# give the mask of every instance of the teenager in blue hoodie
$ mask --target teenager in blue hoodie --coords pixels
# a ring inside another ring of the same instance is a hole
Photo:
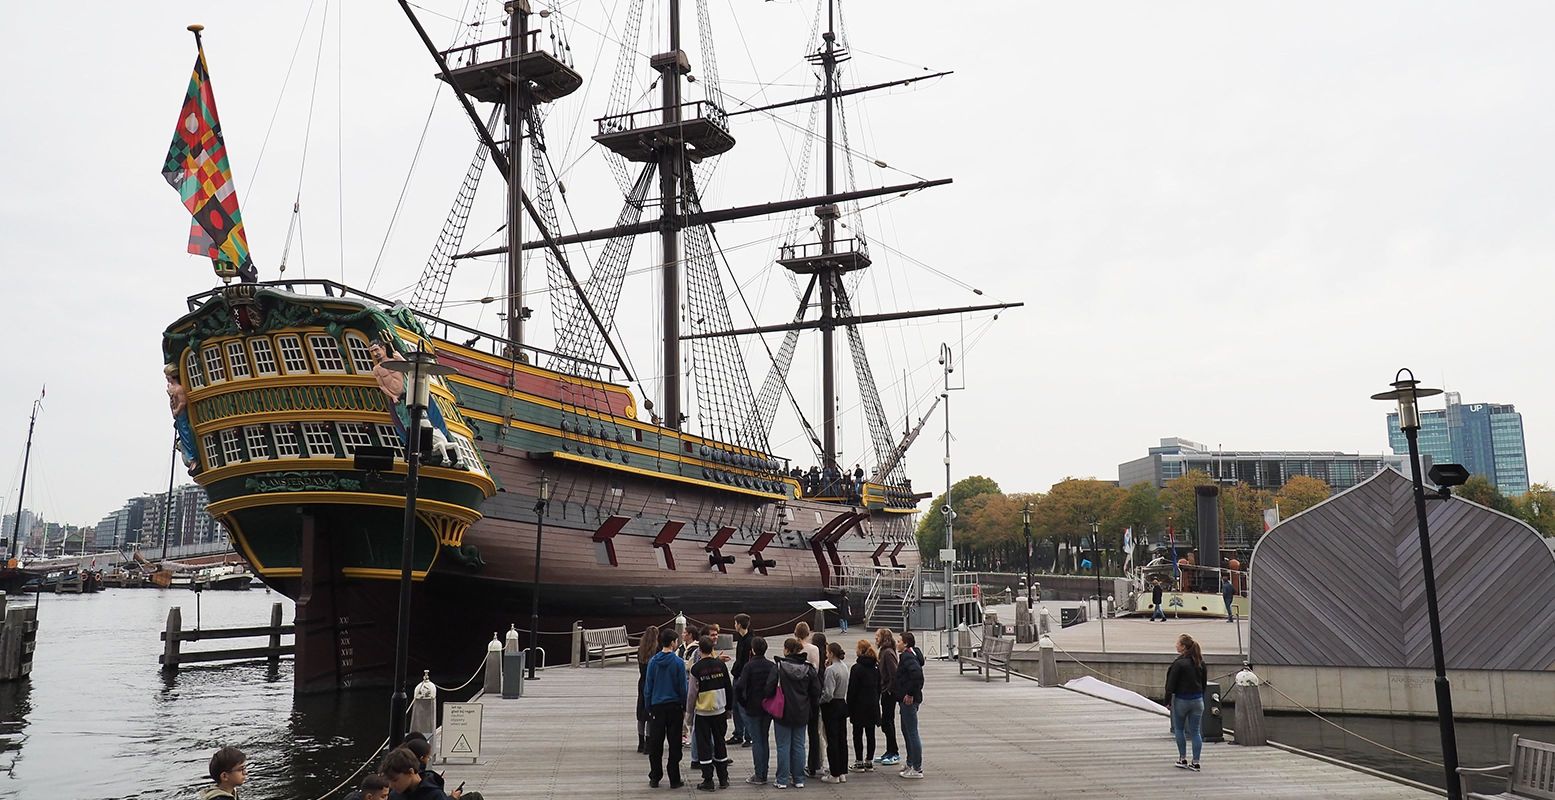
[[[669,742],[668,772],[672,789],[683,786],[680,770],[682,726],[687,702],[688,676],[684,660],[675,653],[677,635],[672,628],[660,632],[660,651],[650,659],[644,678],[643,697],[650,710],[648,726],[648,755],[650,763],[650,786],[657,789],[664,774],[664,743]]]

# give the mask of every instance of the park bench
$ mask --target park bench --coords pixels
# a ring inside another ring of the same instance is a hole
[[[1530,740],[1514,734],[1509,764],[1483,768],[1458,768],[1458,772],[1466,777],[1486,774],[1508,769],[1505,791],[1494,794],[1470,792],[1466,796],[1471,800],[1555,800],[1555,744]]]
[[[585,666],[597,655],[602,668],[606,659],[617,656],[622,656],[629,661],[637,652],[638,648],[631,643],[625,625],[611,628],[591,629],[583,629],[582,634],[584,649]]]
[[[982,640],[980,645],[975,651],[970,642],[970,631],[961,630],[960,658],[958,662],[958,672],[963,673],[970,670],[983,674],[985,682],[989,681],[993,670],[1002,670],[1007,683],[1010,679],[1010,659],[1016,639],[1009,637],[989,637]]]

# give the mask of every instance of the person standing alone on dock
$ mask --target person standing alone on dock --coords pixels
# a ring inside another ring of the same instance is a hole
[[[776,664],[766,658],[767,641],[760,637],[750,637],[750,657],[742,669],[735,683],[736,704],[744,710],[746,729],[746,742],[752,746],[753,774],[746,780],[746,784],[761,785],[767,782],[770,759],[770,744],[772,717],[763,706],[763,702],[770,694],[767,687],[775,685]]]
[[[728,720],[732,683],[727,666],[714,655],[714,639],[710,636],[703,636],[699,643],[700,656],[690,670],[687,710],[692,713],[695,742],[694,752],[700,755],[700,760],[693,759],[692,766],[701,768],[703,779],[696,789],[710,792],[716,790],[713,781],[715,770],[718,778],[717,788],[728,788],[728,766],[731,761],[727,756],[726,743],[723,738]]]
[[[1190,635],[1183,634],[1178,637],[1176,647],[1178,655],[1168,669],[1165,688],[1166,701],[1171,713],[1172,727],[1179,755],[1175,767],[1200,772],[1200,757],[1203,743],[1201,726],[1204,709],[1203,698],[1207,677],[1200,646]],[[1192,741],[1192,762],[1187,761],[1187,739]]]
[[[918,715],[922,702],[922,691],[924,682],[923,655],[916,647],[914,634],[905,631],[902,635],[903,650],[899,658],[899,666],[893,682],[893,691],[900,704],[901,729],[907,752],[905,768],[899,773],[900,778],[919,779],[924,777],[922,769],[922,744],[919,736]]]
[[[650,787],[658,788],[665,771],[665,743],[668,742],[668,771],[671,789],[683,786],[680,771],[682,723],[686,707],[688,677],[684,662],[676,654],[676,633],[668,628],[659,634],[660,651],[649,662],[644,681],[644,697],[650,709],[648,756],[650,763]]]
[[[895,726],[895,718],[897,702],[893,693],[894,677],[898,669],[898,659],[895,635],[889,628],[880,628],[876,634],[876,644],[879,653],[880,689],[879,693],[880,715],[880,723],[885,739],[885,751],[875,762],[887,766],[899,764],[901,759],[897,745]]]
[[[1164,589],[1161,580],[1157,579],[1152,582],[1151,593],[1154,609],[1152,613],[1151,620],[1153,622],[1158,620],[1163,622],[1167,621],[1163,606],[1164,594]]]
[[[1236,621],[1234,611],[1233,602],[1235,595],[1235,589],[1230,579],[1230,572],[1222,574],[1221,586],[1220,587],[1225,604],[1227,616],[1227,623],[1233,623]]]
[[[237,797],[238,787],[246,783],[246,755],[236,747],[226,746],[217,750],[210,760],[208,773],[215,784],[202,790],[198,796],[199,800],[220,800]]]

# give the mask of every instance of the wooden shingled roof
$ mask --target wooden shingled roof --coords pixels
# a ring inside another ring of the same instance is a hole
[[[1260,541],[1249,563],[1252,607],[1250,655],[1254,664],[1432,668],[1431,648],[1418,534],[1410,479],[1387,468],[1366,481],[1281,523]],[[1454,496],[1449,500],[1428,499],[1427,506],[1447,666],[1451,669],[1555,670],[1555,553],[1537,532],[1522,521]]]

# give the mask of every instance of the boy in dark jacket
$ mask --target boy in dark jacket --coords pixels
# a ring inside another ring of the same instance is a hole
[[[904,649],[899,658],[899,666],[893,682],[893,692],[899,701],[902,735],[907,749],[906,766],[899,774],[901,778],[922,779],[922,746],[918,728],[918,712],[923,700],[922,693],[924,679],[922,654],[916,647],[913,633],[907,632],[902,635]]]
[[[750,617],[743,613],[735,616],[734,625],[735,659],[732,668],[732,678],[738,682],[745,666],[750,660],[754,636],[750,628]],[[752,742],[749,719],[742,704],[736,703],[733,709],[733,732],[727,744],[751,746]]]
[[[875,744],[875,728],[879,721],[880,711],[880,675],[875,648],[866,640],[859,640],[856,661],[851,668],[847,695],[848,715],[852,725],[855,761],[852,766],[853,772],[872,771],[874,767]],[[867,734],[868,750],[864,750],[864,739]]]
[[[728,757],[723,735],[730,711],[732,684],[728,669],[723,662],[714,656],[714,639],[710,636],[703,636],[699,643],[700,656],[690,669],[686,711],[693,715],[693,724],[696,743],[695,753],[700,755],[700,760],[693,758],[692,766],[701,768],[703,779],[696,789],[710,792],[715,790],[713,780],[715,769],[718,777],[718,788],[728,788],[728,766],[731,761]]]
[[[767,643],[765,639],[752,637],[750,643],[750,657],[735,682],[736,707],[743,711],[746,721],[746,743],[751,744],[754,773],[745,781],[749,784],[758,785],[766,784],[770,759],[770,740],[772,719],[761,706],[769,685],[775,685],[776,664],[765,658]]]
[[[685,662],[676,655],[676,633],[672,628],[660,632],[660,651],[650,659],[644,678],[644,699],[650,709],[651,717],[648,725],[650,772],[650,786],[657,789],[664,774],[664,743],[669,742],[668,769],[671,789],[683,786],[680,773],[682,723],[685,715],[688,680]]]

